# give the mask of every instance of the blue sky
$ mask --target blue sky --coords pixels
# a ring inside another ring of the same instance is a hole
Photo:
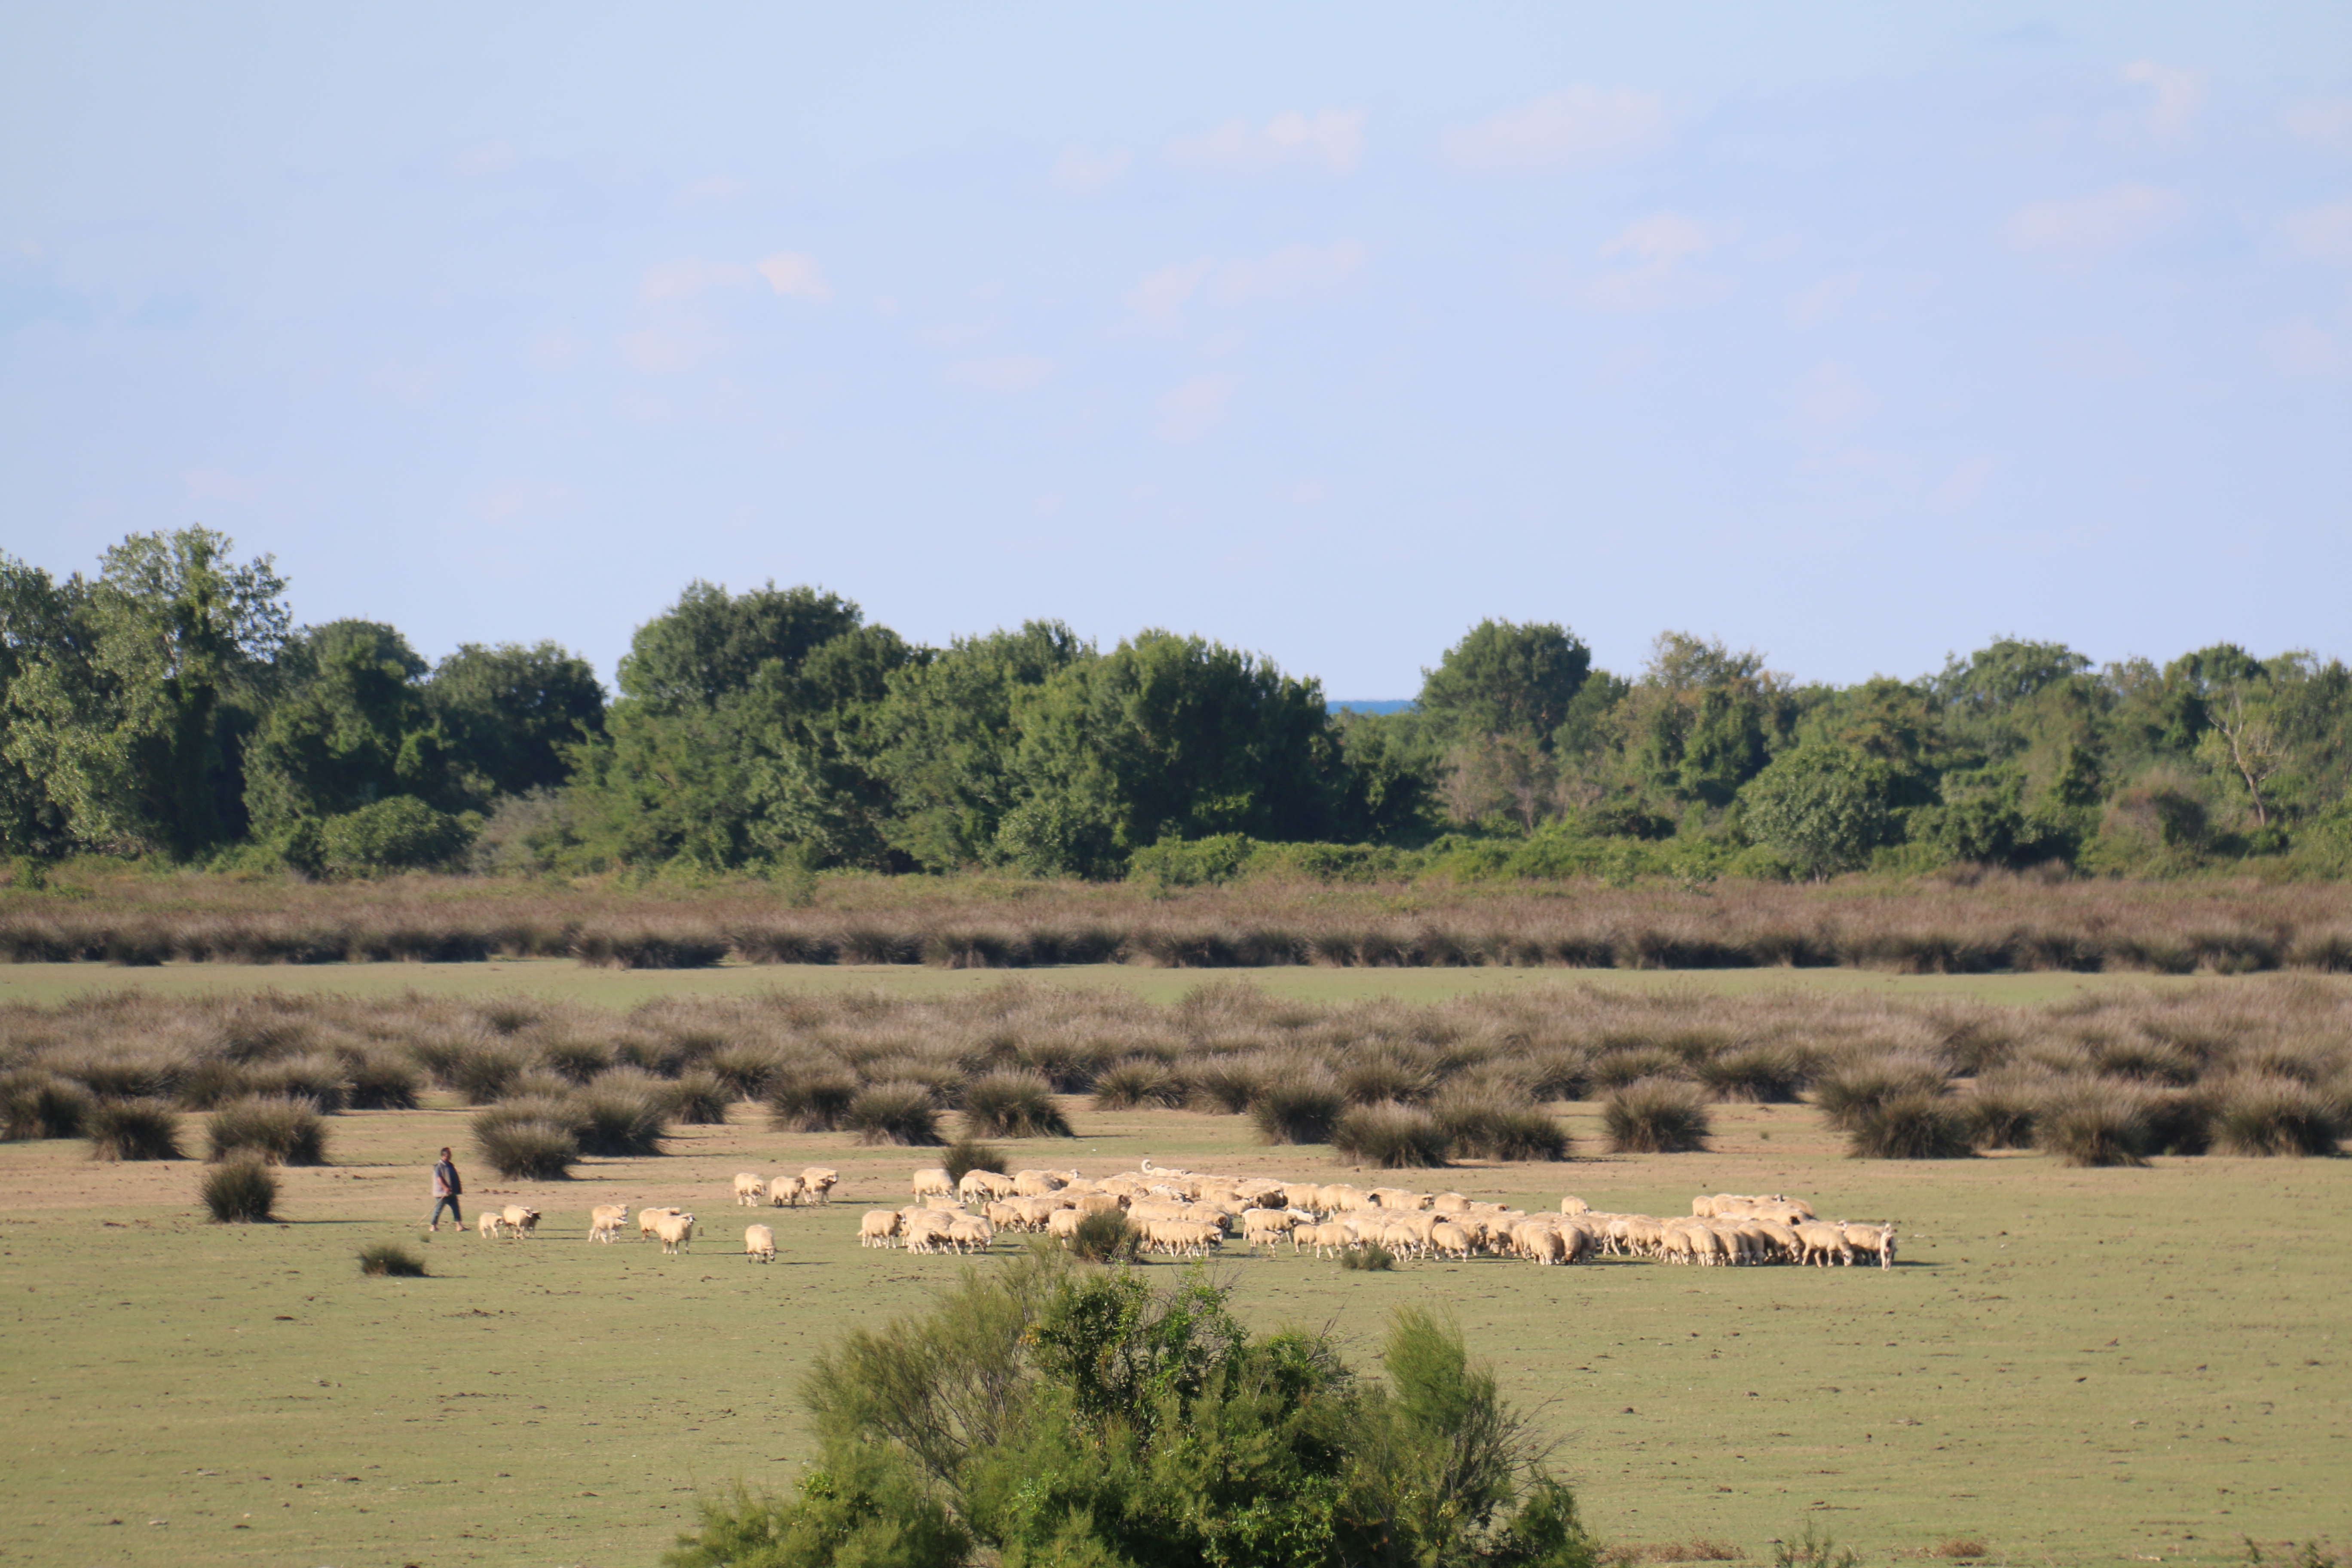
[[[12,6],[0,15],[0,547],[63,573],[128,531],[204,522],[278,558],[301,616],[389,619],[431,656],[463,641],[561,639],[605,668],[687,580],[818,582],[926,642],[1051,615],[1107,643],[1154,624],[1256,648],[1342,697],[1410,696],[1423,667],[1482,616],[1564,621],[1623,670],[1668,626],[1758,647],[1801,679],[1919,673],[2002,632],[2066,640],[2099,659],[2171,655],[2218,640],[2352,653],[2352,5],[1602,5],[613,7]]]

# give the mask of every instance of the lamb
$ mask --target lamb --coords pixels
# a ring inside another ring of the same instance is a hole
[[[625,1205],[607,1205],[592,1207],[591,1225],[587,1239],[609,1244],[618,1239],[621,1227],[627,1221],[628,1212]]]
[[[478,1231],[482,1239],[494,1239],[503,1234],[504,1221],[501,1214],[491,1211],[484,1211],[478,1217]]]
[[[893,1247],[900,1230],[902,1217],[898,1211],[886,1209],[868,1210],[860,1220],[860,1246],[865,1247]]]
[[[1852,1264],[1852,1247],[1841,1226],[1808,1220],[1793,1227],[1800,1245],[1800,1262],[1827,1267],[1832,1263]]]
[[[907,1248],[909,1252],[932,1253],[940,1249],[957,1215],[936,1210],[926,1209],[906,1216],[903,1227]]]
[[[658,1215],[655,1230],[662,1244],[664,1255],[677,1255],[690,1244],[697,1217],[690,1213],[665,1209]]]
[[[929,1167],[915,1170],[912,1179],[912,1194],[919,1198],[933,1194],[954,1195],[957,1186],[943,1167]]]
[[[766,1181],[755,1172],[738,1172],[733,1180],[736,1206],[759,1207],[767,1186]]]
[[[1559,1210],[1560,1214],[1568,1215],[1584,1215],[1591,1212],[1589,1204],[1579,1196],[1568,1195],[1561,1199]]]
[[[829,1167],[811,1166],[803,1169],[800,1173],[803,1194],[820,1205],[829,1205],[831,1189],[840,1181],[838,1171]]]
[[[1840,1226],[1843,1238],[1852,1250],[1874,1257],[1882,1268],[1891,1268],[1895,1257],[1895,1234],[1894,1225],[1879,1226],[1846,1224]]]
[[[1287,1211],[1252,1208],[1244,1211],[1241,1216],[1243,1236],[1249,1246],[1255,1247],[1262,1244],[1270,1248],[1295,1226],[1297,1219]]]
[[[744,1249],[748,1259],[772,1264],[777,1253],[772,1228],[768,1226],[756,1224],[747,1226],[744,1236]]]
[[[766,1197],[772,1206],[798,1206],[805,1190],[803,1178],[798,1175],[779,1175],[767,1184]]]
[[[520,1237],[527,1238],[532,1235],[541,1217],[539,1211],[520,1205],[505,1205],[500,1214],[506,1228]]]

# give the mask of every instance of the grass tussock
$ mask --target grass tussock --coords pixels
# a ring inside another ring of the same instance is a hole
[[[1953,1537],[1946,1540],[1932,1549],[1933,1555],[1948,1560],[1962,1561],[1979,1559],[1989,1555],[1990,1550],[1986,1542],[1977,1537]]]
[[[1446,1165],[1452,1143],[1436,1116],[1425,1108],[1391,1101],[1350,1108],[1338,1120],[1329,1141],[1335,1152],[1353,1164],[1386,1169],[1434,1168]]]
[[[896,1081],[877,1084],[856,1094],[843,1120],[843,1127],[856,1133],[860,1143],[869,1145],[934,1146],[944,1142],[938,1125],[939,1110],[929,1089],[918,1082]]]
[[[1539,1105],[1529,1104],[1527,1095],[1498,1087],[1474,1087],[1441,1098],[1432,1109],[1454,1156],[1508,1162],[1559,1162],[1569,1158],[1570,1142],[1564,1127]]]
[[[2145,1166],[2151,1140],[2147,1095],[2138,1086],[2119,1080],[2080,1079],[2053,1086],[2036,1112],[2034,1146],[2071,1167]]]
[[[1346,1110],[1346,1099],[1328,1074],[1268,1084],[1249,1110],[1260,1141],[1272,1145],[1319,1144],[1331,1142],[1336,1127]]]
[[[69,1139],[81,1136],[92,1102],[89,1092],[72,1080],[41,1070],[25,1070],[0,1075],[0,1142]]]
[[[357,1256],[362,1275],[366,1277],[424,1278],[428,1275],[423,1259],[407,1248],[393,1243],[375,1243],[361,1249]]]
[[[948,1145],[941,1157],[941,1165],[947,1172],[951,1182],[961,1184],[965,1175],[977,1169],[1003,1175],[1006,1173],[1007,1157],[1002,1150],[992,1145],[966,1137]]]
[[[544,1110],[521,1111],[496,1107],[475,1116],[472,1130],[476,1144],[484,1161],[504,1179],[543,1181],[568,1179],[582,1152],[577,1134],[559,1115]]]
[[[257,1096],[232,1102],[213,1113],[205,1126],[210,1159],[215,1163],[247,1155],[268,1163],[292,1166],[313,1166],[326,1163],[327,1133],[325,1121],[309,1100],[277,1096]]]
[[[1108,1210],[1089,1215],[1080,1220],[1068,1243],[1068,1250],[1083,1261],[1099,1264],[1128,1263],[1138,1258],[1144,1237],[1121,1211]]]
[[[2338,1110],[2315,1087],[2287,1077],[2263,1077],[2228,1082],[2220,1088],[2211,1120],[2212,1147],[2221,1153],[2242,1156],[2317,1156],[2336,1154],[2345,1129]]]
[[[1052,1086],[1043,1076],[1019,1069],[995,1071],[972,1081],[963,1092],[961,1110],[971,1133],[978,1137],[1024,1139],[1074,1136],[1071,1125],[1055,1100]]]
[[[1395,1269],[1397,1260],[1395,1255],[1386,1247],[1377,1242],[1345,1249],[1339,1254],[1339,1266],[1346,1270],[1389,1271]]]
[[[1693,1085],[1652,1077],[1610,1092],[1602,1100],[1603,1129],[1612,1153],[1668,1153],[1705,1152],[1711,1135],[1711,1122],[1703,1096]]]
[[[177,1160],[184,1157],[179,1142],[180,1115],[169,1102],[156,1099],[102,1101],[92,1108],[83,1121],[94,1159],[118,1162]]]
[[[199,1196],[214,1223],[268,1224],[275,1219],[275,1208],[279,1194],[278,1183],[259,1158],[240,1155],[206,1171],[199,1184]]]
[[[1114,1063],[1096,1076],[1093,1091],[1094,1107],[1099,1110],[1171,1109],[1184,1105],[1189,1090],[1181,1079],[1155,1058],[1135,1057]]]

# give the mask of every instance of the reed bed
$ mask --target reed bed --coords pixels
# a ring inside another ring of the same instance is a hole
[[[2014,877],[1797,886],[1742,882],[1694,890],[1578,882],[1467,886],[1444,881],[1338,887],[1280,881],[1154,894],[1130,886],[963,878],[826,876],[790,899],[753,880],[698,889],[550,889],[546,883],[424,877],[357,884],[250,883],[193,876],[112,879],[79,898],[0,889],[0,960],[18,962],[308,963],[568,956],[593,965],[672,969],[722,963],[1013,968],[1109,963],[1184,967],[1486,965],[1646,969],[1848,965],[1911,973],[2053,971],[2234,973],[2286,969],[2352,973],[2352,889],[2335,884],[2150,883]]]
[[[1246,1117],[1268,1144],[1327,1144],[1378,1164],[1571,1157],[1554,1105],[1599,1101],[1613,1148],[1665,1152],[1705,1148],[1710,1104],[1766,1098],[1813,1104],[1861,1158],[1951,1158],[1987,1149],[2037,1147],[2079,1163],[2130,1163],[2162,1155],[2331,1154],[2352,1128],[2352,986],[2278,975],[2193,991],[2123,990],[2044,1007],[1775,991],[1734,997],[1672,987],[1632,992],[1584,981],[1416,1005],[1388,999],[1328,1004],[1277,998],[1235,979],[1209,980],[1167,1007],[1117,991],[1055,987],[1024,976],[943,997],[781,991],[752,997],[664,998],[622,1015],[556,1001],[262,994],[194,999],[121,992],[54,1007],[0,1006],[0,1133],[11,1139],[91,1137],[105,1158],[173,1157],[180,1113],[211,1109],[218,1153],[306,1159],[342,1110],[396,1095],[478,1105],[477,1142],[502,1173],[562,1175],[582,1159],[657,1154],[671,1124],[712,1120],[753,1100],[780,1130],[846,1130],[873,1143],[938,1147],[956,1138],[1068,1136],[1095,1113],[1143,1107]]]

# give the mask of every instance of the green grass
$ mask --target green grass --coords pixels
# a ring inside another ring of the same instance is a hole
[[[476,1000],[506,995],[541,995],[624,1009],[670,995],[748,995],[776,990],[877,990],[892,995],[933,996],[1001,984],[1010,972],[1055,985],[1097,985],[1123,989],[1154,1002],[1171,1003],[1208,982],[1245,979],[1272,994],[1316,1002],[1383,996],[1429,1002],[1464,994],[1523,990],[1584,981],[1630,992],[1684,986],[1732,996],[1789,987],[1842,994],[1967,997],[2020,1005],[2045,1004],[2123,987],[2183,988],[2230,983],[2218,977],[2041,973],[1980,975],[1905,975],[1855,969],[1749,969],[1697,971],[1546,968],[1377,969],[1294,967],[1256,970],[1160,969],[1122,964],[1053,966],[1018,971],[954,970],[918,965],[752,965],[731,962],[696,971],[625,971],[586,967],[567,959],[495,960],[461,963],[400,963],[273,965],[177,963],[137,970],[87,963],[0,963],[0,1001],[48,1005],[128,989],[171,995],[217,995],[272,988],[289,993],[394,996],[409,992]]]
[[[568,1184],[506,1183],[468,1159],[467,1111],[436,1091],[425,1110],[338,1116],[331,1167],[280,1170],[279,1226],[205,1224],[195,1165],[90,1163],[79,1142],[0,1145],[0,1324],[14,1376],[0,1380],[0,1421],[21,1437],[0,1561],[213,1565],[340,1562],[654,1563],[701,1490],[786,1483],[807,1447],[792,1391],[797,1372],[844,1329],[918,1307],[956,1262],[856,1247],[861,1210],[904,1198],[908,1173],[936,1151],[857,1147],[851,1133],[773,1133],[756,1107],[738,1106],[729,1125],[678,1128],[664,1158],[582,1161]],[[1825,1218],[1901,1220],[1902,1264],[1891,1271],[1415,1264],[1369,1273],[1290,1256],[1222,1258],[1253,1321],[1333,1326],[1353,1361],[1368,1366],[1391,1306],[1448,1306],[1514,1398],[1539,1407],[1591,1525],[1611,1542],[1730,1542],[1761,1563],[1811,1519],[1874,1563],[1966,1536],[2020,1563],[2242,1563],[2242,1544],[2347,1533],[2340,1476],[2352,1436],[2341,1287],[2352,1275],[2352,1231],[2310,1218],[2352,1209],[2352,1162],[2159,1158],[2147,1169],[2066,1169],[2035,1152],[1930,1164],[1855,1163],[1810,1107],[1717,1105],[1713,1152],[1351,1175],[1321,1148],[1261,1147],[1247,1119],[1161,1110],[1082,1113],[1084,1137],[1005,1143],[1008,1163],[1110,1172],[1137,1163],[1445,1188],[1549,1208],[1569,1190],[1601,1206],[1677,1214],[1698,1192],[1783,1192],[1811,1197]],[[504,1244],[424,1230],[427,1161],[445,1143],[458,1148],[468,1213],[511,1202],[546,1212],[536,1239]],[[588,1208],[682,1203],[702,1221],[691,1253],[583,1244]],[[734,1171],[790,1172],[820,1162],[844,1173],[831,1207],[747,1213],[728,1205]],[[417,1250],[431,1275],[393,1285],[359,1277],[353,1253],[380,1241]],[[742,1268],[740,1234],[753,1221],[775,1228],[778,1267]],[[1579,1149],[1601,1147],[1597,1106],[1565,1108]]]

